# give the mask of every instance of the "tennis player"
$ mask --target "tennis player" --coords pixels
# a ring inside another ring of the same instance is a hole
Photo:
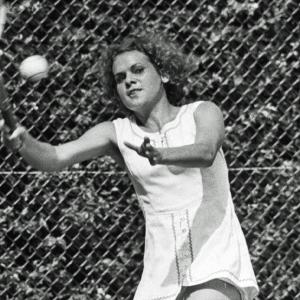
[[[56,146],[39,141],[30,135],[25,128],[19,126],[11,136],[2,121],[0,125],[6,146],[17,150],[32,167],[44,171],[58,171],[74,164],[100,156],[110,155],[126,169],[135,189],[146,223],[144,263],[143,273],[133,300],[251,300],[258,294],[258,288],[245,239],[235,212],[230,191],[227,167],[222,149],[224,137],[224,127],[222,113],[216,105],[208,101],[199,101],[181,106],[172,105],[182,96],[180,92],[188,73],[191,69],[191,63],[180,53],[179,48],[159,37],[146,35],[126,38],[122,43],[110,46],[104,59],[103,72],[104,88],[113,101],[117,101],[129,113],[127,117],[101,123],[90,129],[76,140]]]

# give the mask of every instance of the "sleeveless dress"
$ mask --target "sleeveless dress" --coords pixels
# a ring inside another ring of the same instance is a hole
[[[158,147],[176,147],[195,143],[196,127],[193,113],[202,101],[181,106],[175,119],[164,125],[160,132],[149,133],[144,131],[138,126],[133,118],[119,118],[113,121],[116,133],[118,145],[125,162],[128,174],[132,182],[145,219],[145,234],[144,265],[142,276],[133,300],[175,300],[180,292],[182,286],[191,286],[214,279],[221,279],[237,287],[241,293],[243,300],[253,299],[258,294],[258,287],[252,267],[245,239],[234,209],[229,185],[227,165],[221,148],[217,154],[212,166],[207,168],[187,168],[168,165],[159,165],[151,166],[149,161],[124,145],[124,140],[136,145],[141,145],[145,136],[149,136],[151,145]]]

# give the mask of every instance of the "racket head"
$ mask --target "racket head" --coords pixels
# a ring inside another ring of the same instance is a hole
[[[10,104],[9,101],[2,76],[0,74],[0,105],[1,113],[6,125],[10,128],[11,131],[15,130],[17,126],[17,121]]]
[[[5,123],[12,131],[16,129],[17,122],[10,105],[4,83],[3,77],[0,74],[0,109]],[[0,37],[1,39],[3,33],[7,17],[7,8],[6,1],[2,0],[0,0]]]
[[[4,28],[6,21],[7,10],[6,3],[4,0],[0,0],[0,38],[2,38],[2,33],[3,35]],[[6,104],[7,94],[5,88],[4,81],[2,75],[0,75],[0,109],[3,110],[5,109]]]
[[[5,1],[1,0],[0,1],[0,38],[1,38],[3,33],[6,21],[7,15],[7,6]]]

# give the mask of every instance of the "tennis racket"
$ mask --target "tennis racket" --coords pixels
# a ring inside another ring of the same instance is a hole
[[[16,129],[17,123],[16,117],[14,116],[12,108],[10,104],[3,80],[2,75],[0,75],[0,109],[4,120],[6,125],[10,128],[11,131],[14,131]],[[2,34],[4,30],[5,22],[6,24],[7,6],[6,1],[2,0],[0,0],[0,39],[2,38]]]

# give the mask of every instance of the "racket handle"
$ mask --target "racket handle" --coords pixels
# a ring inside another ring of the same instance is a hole
[[[11,110],[9,109],[2,109],[1,111],[3,119],[4,119],[5,123],[10,129],[12,131],[14,131],[16,129],[17,125],[17,120],[15,116]]]
[[[4,120],[6,125],[10,128],[11,131],[15,130],[17,125],[17,120],[15,116],[12,111],[12,109],[8,101],[8,98],[6,90],[4,84],[2,76],[0,76],[0,109]]]

